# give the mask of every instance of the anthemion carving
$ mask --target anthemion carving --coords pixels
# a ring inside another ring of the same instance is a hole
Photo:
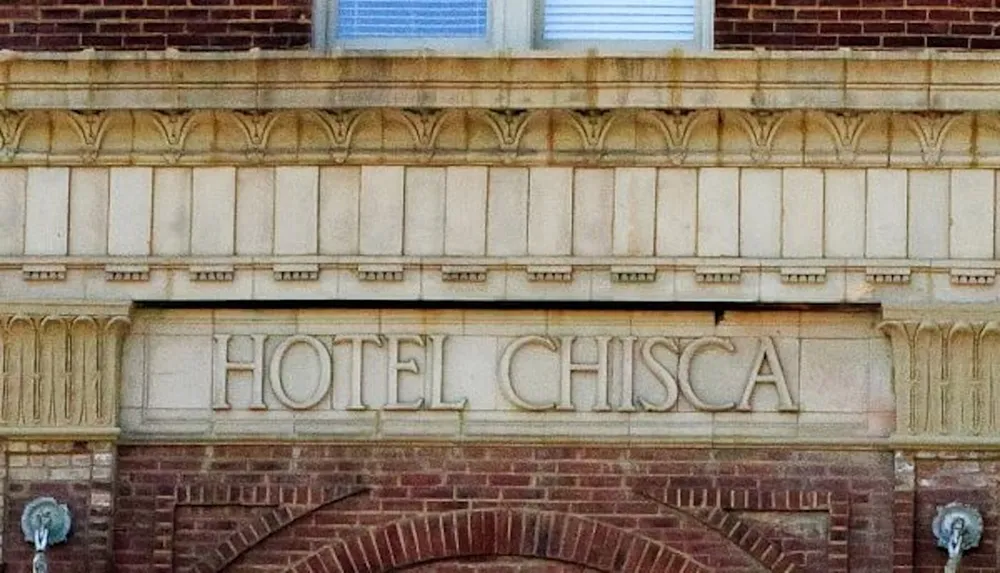
[[[125,314],[0,314],[0,425],[15,433],[28,433],[42,429],[69,428],[112,428],[117,422],[120,359],[123,341],[130,324]]]
[[[226,162],[241,164],[392,163],[453,164],[458,160],[498,164],[555,162],[613,165],[733,165],[893,166],[1000,166],[1000,157],[990,144],[1000,123],[994,112],[858,112],[782,110],[590,109],[354,108],[285,110],[172,110],[4,111],[0,118],[0,159],[15,164],[91,164],[190,165]]]
[[[932,321],[912,321],[892,320],[879,324],[879,330],[888,336],[892,344],[893,373],[897,413],[897,434],[905,436],[1000,436],[1000,322]]]

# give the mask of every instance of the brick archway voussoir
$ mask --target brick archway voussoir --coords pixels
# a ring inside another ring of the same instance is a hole
[[[390,573],[419,564],[456,558],[494,556],[514,556],[562,562],[586,567],[604,573],[711,573],[710,569],[690,557],[660,542],[596,520],[566,513],[496,508],[463,511],[407,518],[384,525],[373,531],[327,545],[289,568],[285,573]]]

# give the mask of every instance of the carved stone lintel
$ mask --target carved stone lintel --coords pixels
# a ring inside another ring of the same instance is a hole
[[[526,268],[527,277],[530,282],[571,282],[573,279],[573,270],[572,266],[556,266],[546,265],[544,266],[530,266]]]
[[[613,266],[611,269],[611,280],[615,283],[648,283],[655,282],[657,274],[655,266]]]
[[[230,265],[201,265],[189,267],[190,279],[195,282],[230,282],[234,280],[235,272],[234,268]]]
[[[455,265],[453,266],[442,266],[441,272],[443,282],[486,282],[488,273],[487,267],[474,265]]]
[[[141,282],[149,280],[149,267],[146,265],[107,265],[105,268],[105,279],[110,282]]]
[[[25,281],[65,281],[67,269],[65,265],[57,264],[25,264],[22,268],[22,275]]]
[[[276,281],[313,281],[318,280],[320,272],[319,264],[275,264],[273,268],[273,276]]]
[[[404,267],[401,265],[359,265],[357,272],[358,279],[362,281],[397,282],[403,281],[405,276]]]
[[[911,269],[907,267],[870,267],[866,269],[866,282],[876,284],[908,284],[911,279]]]
[[[717,283],[736,284],[741,281],[741,269],[738,267],[699,267],[695,269],[695,281],[701,283]]]
[[[995,284],[996,270],[992,269],[952,269],[950,273],[952,284],[959,285],[986,286]]]
[[[798,284],[820,284],[826,282],[827,272],[825,268],[819,267],[814,268],[798,267],[791,267],[780,269],[781,279],[783,283]]]

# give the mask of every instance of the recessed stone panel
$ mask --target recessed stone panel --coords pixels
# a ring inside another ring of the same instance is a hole
[[[377,310],[303,310],[223,310],[204,315],[203,324],[181,311],[138,311],[124,377],[130,407],[140,411],[124,418],[126,434],[139,438],[188,433],[201,426],[204,438],[263,434],[295,435],[304,427],[308,434],[353,435],[372,439],[390,435],[432,438],[483,435],[531,436],[654,437],[672,433],[694,439],[724,437],[826,439],[843,427],[845,437],[885,437],[887,430],[867,431],[869,415],[891,408],[884,400],[886,381],[874,381],[871,375],[888,376],[888,366],[869,367],[872,361],[888,361],[887,343],[875,329],[875,315],[866,321],[858,313],[731,312],[714,321],[705,312],[638,313],[629,311]]]

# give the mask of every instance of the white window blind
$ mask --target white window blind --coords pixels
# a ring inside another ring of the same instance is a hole
[[[375,38],[482,38],[486,36],[488,24],[488,0],[337,0],[337,37],[344,39]]]
[[[544,0],[542,39],[549,41],[627,41],[689,42],[696,38],[697,0]]]

